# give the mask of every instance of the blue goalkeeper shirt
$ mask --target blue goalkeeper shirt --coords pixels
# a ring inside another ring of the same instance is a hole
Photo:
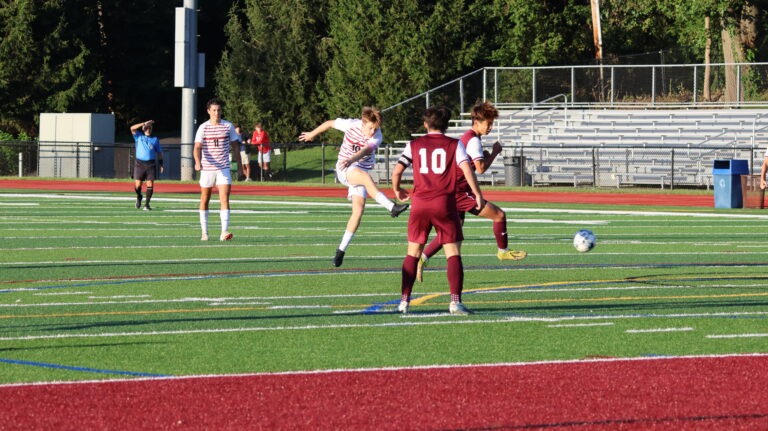
[[[148,136],[142,133],[137,133],[133,135],[136,145],[136,159],[143,161],[154,161],[157,153],[162,153],[158,137]]]

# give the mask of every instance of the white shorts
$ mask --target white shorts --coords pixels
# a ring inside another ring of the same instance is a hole
[[[271,149],[269,152],[265,153],[259,152],[258,155],[258,162],[261,163],[267,163],[271,162]]]
[[[249,164],[250,160],[248,155],[246,151],[240,151],[240,154],[242,162],[245,165]]]
[[[231,173],[229,169],[224,170],[210,171],[200,171],[200,179],[199,183],[201,188],[211,188],[215,185],[232,185],[232,180]]]
[[[348,200],[351,200],[353,196],[361,196],[364,200],[367,196],[367,192],[365,186],[361,185],[350,185],[347,180],[347,176],[348,168],[341,170],[337,164],[336,169],[336,175],[339,182],[344,185],[348,186]],[[354,163],[351,167],[353,167],[368,172],[368,170],[361,168]]]

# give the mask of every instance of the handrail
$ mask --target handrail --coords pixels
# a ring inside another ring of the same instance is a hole
[[[755,138],[757,133],[768,129],[768,125],[762,127],[758,129],[755,129],[753,124],[752,136],[750,138],[751,143],[750,148],[755,148],[754,144]],[[694,145],[696,146],[702,145],[713,139],[719,137],[727,133],[733,132],[732,130],[730,131],[724,131],[717,135],[705,138],[705,139]],[[700,160],[704,157],[718,150],[719,149],[713,149],[706,153],[699,154],[699,158],[695,158],[692,160]],[[736,136],[732,142],[731,148],[735,149],[738,144]],[[757,121],[757,117],[753,122],[753,123]]]
[[[564,113],[563,120],[566,127],[568,123],[567,115],[568,103],[568,96],[562,93],[538,102],[521,110],[519,110],[509,115],[509,119],[521,112],[525,111],[532,110],[537,106],[558,98],[562,97],[565,101],[558,105],[528,117],[528,121],[530,121],[530,132],[531,138],[533,140],[535,120],[540,116],[564,106]],[[500,129],[497,129],[497,140],[500,140]],[[525,122],[525,120],[521,120],[516,124],[521,124]]]
[[[382,113],[399,106],[424,96],[428,96],[430,92],[433,92],[437,90],[461,80],[465,78],[480,72],[486,68],[481,68],[447,82],[439,86],[433,88],[417,95],[407,99],[399,103],[390,106],[381,110]]]

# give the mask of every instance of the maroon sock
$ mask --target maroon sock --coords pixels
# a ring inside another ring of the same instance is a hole
[[[462,260],[460,255],[455,255],[447,258],[447,276],[452,299],[454,298],[458,298],[457,302],[461,302],[461,295],[463,288],[463,276],[464,276]]]
[[[497,245],[498,249],[506,249],[508,246],[508,238],[507,234],[506,217],[502,221],[493,223],[493,230]]]
[[[416,271],[419,258],[407,255],[406,256],[403,262],[402,271],[402,282],[401,286],[402,300],[410,301],[410,299],[412,288],[416,279]]]
[[[436,236],[427,246],[424,250],[422,254],[428,259],[437,253],[442,247],[442,245],[439,239],[439,236]]]

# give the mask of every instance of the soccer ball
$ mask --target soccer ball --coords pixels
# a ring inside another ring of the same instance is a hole
[[[594,248],[596,244],[596,237],[592,231],[584,229],[578,231],[575,235],[573,239],[573,244],[576,250],[580,252],[588,252]]]

